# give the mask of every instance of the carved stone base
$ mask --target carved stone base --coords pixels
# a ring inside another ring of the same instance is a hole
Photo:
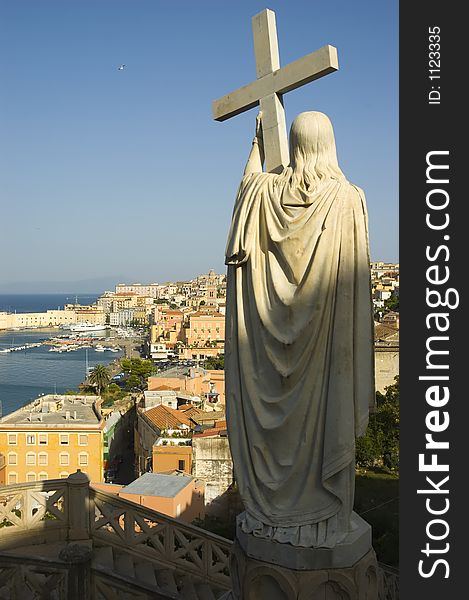
[[[371,526],[357,514],[353,512],[351,518],[351,526],[350,531],[343,541],[332,548],[296,547],[286,543],[280,543],[243,532],[241,526],[243,514],[237,517],[236,538],[246,555],[252,558],[296,570],[312,570],[351,567],[372,548],[372,537]]]
[[[362,531],[356,530],[352,538],[347,540],[345,548],[338,545],[334,550],[295,548],[286,544],[264,540],[259,543],[259,538],[237,531],[238,537],[235,542],[231,560],[232,591],[222,598],[229,600],[377,600],[382,578],[370,541],[365,541],[364,525],[360,524]],[[299,558],[295,561],[293,557],[296,552]],[[343,559],[354,557],[353,561]]]

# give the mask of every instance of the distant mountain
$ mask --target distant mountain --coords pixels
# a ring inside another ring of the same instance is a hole
[[[92,294],[101,293],[107,290],[113,290],[116,284],[127,280],[125,277],[117,275],[115,276],[108,276],[90,279],[70,281],[46,281],[12,282],[6,283],[0,282],[0,294],[39,294],[44,293],[55,294],[77,294],[90,293]]]

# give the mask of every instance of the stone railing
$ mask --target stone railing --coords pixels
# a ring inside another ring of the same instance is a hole
[[[136,559],[140,558],[211,583],[219,589],[230,589],[229,560],[232,545],[230,541],[147,508],[90,487],[88,477],[79,471],[65,479],[10,485],[0,487],[0,550],[6,551],[16,548],[43,543],[66,542],[82,543],[91,540],[94,546],[110,546],[131,553]]]
[[[97,490],[90,490],[90,531],[92,539],[107,545],[124,548],[148,560],[156,561],[160,564],[193,574],[220,587],[230,588],[229,559],[232,545],[230,541],[193,526],[181,522],[131,502]]]
[[[70,512],[70,491],[73,485],[69,480],[60,479],[41,482],[10,485],[0,487],[0,549],[4,549],[37,543],[47,543],[69,539],[70,532],[74,525],[74,517]]]
[[[36,577],[40,581],[46,567],[64,589],[73,589],[74,579],[84,586],[84,575],[73,576],[73,568],[79,574],[81,557],[63,558],[58,561],[42,558],[34,559],[34,553],[13,556],[18,548],[61,542],[73,549],[76,545],[96,551],[110,549],[109,560],[123,552],[131,556],[135,565],[152,564],[175,575],[175,581],[184,576],[208,583],[217,598],[221,591],[230,589],[229,561],[233,545],[230,541],[147,508],[91,487],[86,475],[78,471],[66,479],[0,486],[0,569],[9,569],[18,582],[25,578],[23,571],[28,570],[31,581]],[[111,581],[127,590],[122,597],[132,589],[132,580],[110,562],[104,570],[94,566],[88,576],[93,588],[99,585],[109,586]],[[384,584],[379,600],[398,600],[398,572],[380,564]],[[151,595],[147,597],[182,598],[179,582],[173,594]],[[64,570],[64,560],[78,564]],[[76,598],[68,592],[58,598]],[[108,577],[108,582],[100,583],[101,577]],[[33,567],[37,561],[36,575]],[[145,584],[135,581],[136,586]]]

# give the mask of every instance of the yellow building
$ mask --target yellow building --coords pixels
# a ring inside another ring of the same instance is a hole
[[[150,342],[155,343],[162,338],[168,343],[170,347],[174,347],[175,343],[184,339],[183,327],[184,323],[184,313],[180,310],[174,310],[164,307],[158,306],[153,308],[152,321],[153,323],[150,330]]]
[[[225,335],[225,316],[220,313],[213,311],[211,312],[199,311],[190,315],[188,327],[184,330],[186,341],[186,345],[202,347],[206,344],[215,343],[223,343]]]
[[[46,395],[0,419],[0,485],[63,478],[67,477],[78,469],[87,474],[91,481],[103,481],[103,435],[105,423],[98,409],[100,396],[92,396]]]
[[[136,307],[137,303],[138,295],[132,292],[133,293],[120,293],[114,294],[111,309],[112,312],[117,312],[120,310]]]
[[[148,284],[143,284],[139,283],[129,284],[120,283],[115,286],[115,293],[118,294],[120,293],[125,294],[131,293],[136,294],[140,296],[150,296],[157,299],[160,285],[156,283]]]
[[[85,322],[95,324],[106,324],[106,313],[102,310],[89,310],[85,311],[77,310],[75,312],[78,323]]]
[[[106,320],[106,313],[103,308],[103,307],[96,304],[87,305],[73,304],[64,304],[64,311],[73,311],[76,316],[76,323],[84,322],[96,324],[105,324]]]
[[[76,323],[77,319],[75,312],[71,310],[48,310],[47,312],[37,313],[0,313],[0,329],[25,328],[55,327],[63,325]]]

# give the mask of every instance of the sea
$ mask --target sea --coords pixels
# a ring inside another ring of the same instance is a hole
[[[65,353],[49,352],[50,345],[43,345],[38,347],[7,353],[0,353],[0,400],[3,417],[33,400],[41,394],[60,394],[71,389],[77,389],[86,376],[86,362],[91,368],[97,364],[108,364],[120,357],[123,353],[97,352],[92,349],[81,349]],[[63,308],[64,303],[75,302],[75,297],[71,298],[64,294],[40,294],[34,295],[24,294],[12,295],[0,294],[0,311],[5,310],[12,312],[41,312],[51,309]],[[42,341],[69,332],[51,328],[0,332],[0,349],[21,346]],[[79,304],[87,304],[94,302],[98,296],[77,295]],[[94,337],[109,337],[112,333],[111,329],[103,332],[93,332]],[[92,337],[89,332],[86,337]]]
[[[36,312],[43,312],[50,310],[63,309],[64,305],[70,303],[77,303],[85,305],[94,303],[100,295],[78,294],[0,294],[0,311],[21,313]]]

